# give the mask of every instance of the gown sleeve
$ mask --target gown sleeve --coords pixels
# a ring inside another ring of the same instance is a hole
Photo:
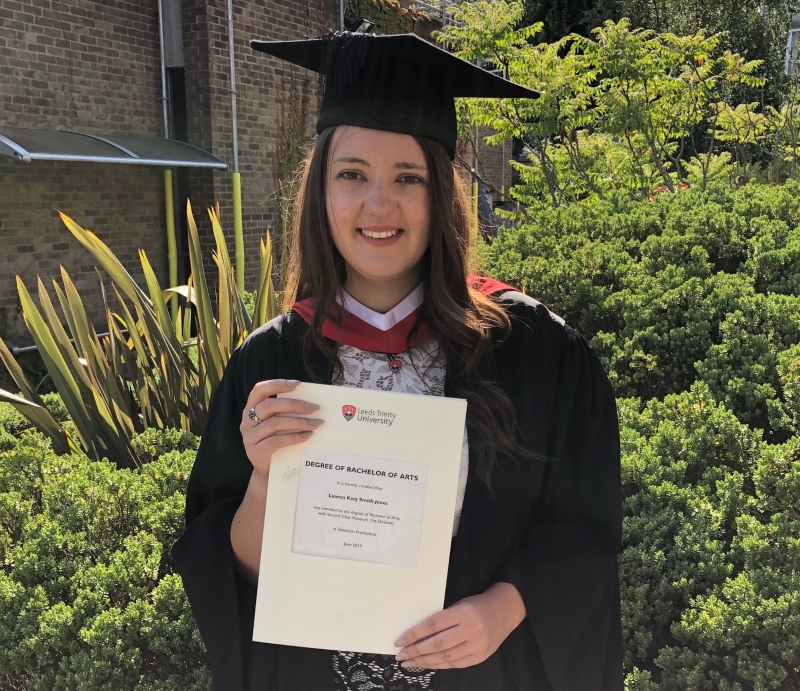
[[[619,431],[614,392],[595,353],[581,336],[562,323],[556,347],[543,346],[544,358],[554,365],[555,379],[549,398],[547,446],[549,461],[538,506],[532,510],[516,548],[501,569],[499,580],[512,583],[520,592],[552,691],[622,691],[623,683],[617,558],[621,545],[622,500],[621,493]]]
[[[206,647],[213,680],[212,689],[240,689],[244,688],[243,671],[247,650],[243,650],[243,635],[248,625],[247,606],[251,606],[255,589],[241,577],[235,569],[230,539],[230,529],[233,517],[245,494],[252,468],[245,452],[239,426],[249,390],[247,374],[244,370],[244,360],[241,347],[233,353],[227,365],[221,382],[212,399],[207,420],[187,487],[185,531],[172,548],[174,568],[180,574],[200,632]]]

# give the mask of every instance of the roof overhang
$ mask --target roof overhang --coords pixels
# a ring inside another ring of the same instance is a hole
[[[111,136],[51,130],[40,130],[0,126],[0,154],[25,162],[40,161],[74,161],[104,163],[117,163],[171,167],[209,168],[227,170],[227,164],[206,151],[183,142],[169,139],[144,138],[125,136]]]

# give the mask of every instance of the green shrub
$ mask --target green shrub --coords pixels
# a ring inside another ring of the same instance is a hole
[[[247,291],[243,291],[242,295],[242,299],[246,310],[248,314],[252,317],[254,313],[257,294],[254,290],[253,292]]]
[[[109,313],[109,333],[101,338],[92,328],[83,301],[67,271],[61,269],[62,286],[53,282],[66,325],[62,324],[44,283],[39,280],[38,306],[21,280],[17,283],[24,319],[70,416],[74,427],[67,429],[47,411],[35,385],[26,376],[0,337],[0,358],[22,396],[0,389],[0,399],[15,406],[39,430],[47,436],[58,453],[84,453],[96,460],[108,458],[124,469],[142,465],[131,444],[132,436],[149,428],[175,427],[199,434],[204,427],[212,394],[219,382],[228,358],[251,330],[276,315],[276,297],[272,283],[272,254],[269,233],[259,244],[261,270],[251,319],[244,306],[217,213],[208,209],[217,249],[214,258],[218,271],[218,310],[214,315],[195,220],[187,203],[187,218],[192,272],[186,286],[172,286],[163,291],[144,251],[139,252],[147,290],[138,284],[111,250],[95,235],[61,213],[61,220],[111,278],[120,312]],[[192,309],[179,305],[171,311],[166,302],[179,295],[191,296]]]
[[[796,438],[781,446],[765,446],[752,474],[754,496],[750,497],[743,513],[736,517],[736,532],[728,559],[734,567],[734,574],[709,592],[697,597],[672,627],[675,644],[665,647],[655,661],[669,681],[661,686],[665,691],[692,688],[796,689],[800,669],[800,504],[800,441]]]
[[[780,356],[800,340],[800,297],[776,294],[756,294],[741,302],[741,308],[727,314],[719,326],[719,342],[711,346],[702,362],[697,363],[697,370],[701,379],[708,384],[715,398],[724,402],[730,409],[735,410],[740,421],[764,430],[771,441],[783,441],[795,430],[791,411],[787,406],[783,380],[779,366]]]
[[[607,202],[580,203],[535,214],[519,229],[504,229],[484,255],[484,272],[516,285],[548,305],[594,342],[619,396],[646,400],[688,390],[698,380],[705,382],[715,399],[726,404],[741,421],[762,430],[767,441],[784,442],[796,429],[796,400],[792,375],[782,374],[783,352],[800,340],[800,184],[791,181],[782,187],[752,184],[735,191],[719,184],[672,194],[661,193],[651,202],[633,202],[619,195]]]
[[[755,287],[760,293],[780,293],[792,295],[800,295],[800,227],[787,225],[786,221],[754,219],[753,226],[757,227],[757,231],[749,241],[747,271],[754,277]]]
[[[627,690],[682,691],[689,689],[793,689],[791,682],[800,672],[800,513],[800,439],[778,446],[763,443],[758,435],[712,399],[706,386],[697,383],[691,391],[650,402],[640,414],[636,400],[619,401],[622,426],[624,496],[623,550],[620,567]]]
[[[750,185],[735,191],[715,182],[706,188],[657,195],[652,202],[633,202],[618,196],[606,202],[579,203],[534,214],[518,229],[504,229],[483,255],[485,273],[520,287],[552,308],[591,339],[618,394],[623,460],[624,520],[620,570],[626,691],[761,690],[800,690],[800,450],[800,312],[800,185]]]
[[[30,691],[61,690],[137,689],[141,691],[207,689],[210,680],[205,663],[205,652],[178,575],[171,571],[169,548],[183,529],[184,493],[198,438],[175,430],[157,432],[151,429],[131,441],[153,460],[137,470],[118,470],[111,461],[92,461],[80,455],[56,456],[42,435],[34,431],[26,432],[0,456],[0,688],[23,688]]]

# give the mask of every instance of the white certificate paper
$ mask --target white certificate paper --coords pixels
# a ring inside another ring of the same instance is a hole
[[[413,567],[417,566],[424,514],[428,466],[424,463],[374,458],[335,453],[303,454],[300,475],[292,549],[293,553]]]
[[[271,461],[253,639],[262,642],[345,651],[395,654],[394,642],[402,632],[443,607],[466,410],[466,400],[394,393],[303,383],[287,396],[315,402],[322,407],[312,415],[326,420],[307,442],[280,450]]]

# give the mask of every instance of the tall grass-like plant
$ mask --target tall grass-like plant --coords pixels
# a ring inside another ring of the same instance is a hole
[[[100,336],[89,321],[82,300],[67,271],[61,266],[62,286],[54,279],[53,286],[67,325],[62,325],[43,281],[38,278],[38,307],[18,275],[17,282],[24,319],[74,425],[74,435],[53,417],[0,338],[0,357],[20,390],[19,396],[0,389],[0,399],[15,406],[33,425],[52,440],[54,450],[61,453],[81,448],[91,459],[109,458],[121,467],[137,467],[143,463],[130,443],[132,436],[149,428],[175,428],[200,434],[205,423],[212,394],[219,383],[231,353],[253,329],[275,317],[278,308],[272,281],[272,254],[269,234],[260,243],[261,266],[253,316],[248,313],[236,284],[235,275],[217,212],[208,210],[217,247],[212,256],[218,270],[216,314],[205,274],[196,223],[189,205],[187,209],[191,274],[186,285],[162,289],[143,249],[138,250],[147,289],[139,286],[104,242],[62,213],[62,221],[110,278],[119,311],[112,311],[103,286],[108,335]],[[174,319],[166,303],[180,295],[186,299],[186,306],[178,306]]]

